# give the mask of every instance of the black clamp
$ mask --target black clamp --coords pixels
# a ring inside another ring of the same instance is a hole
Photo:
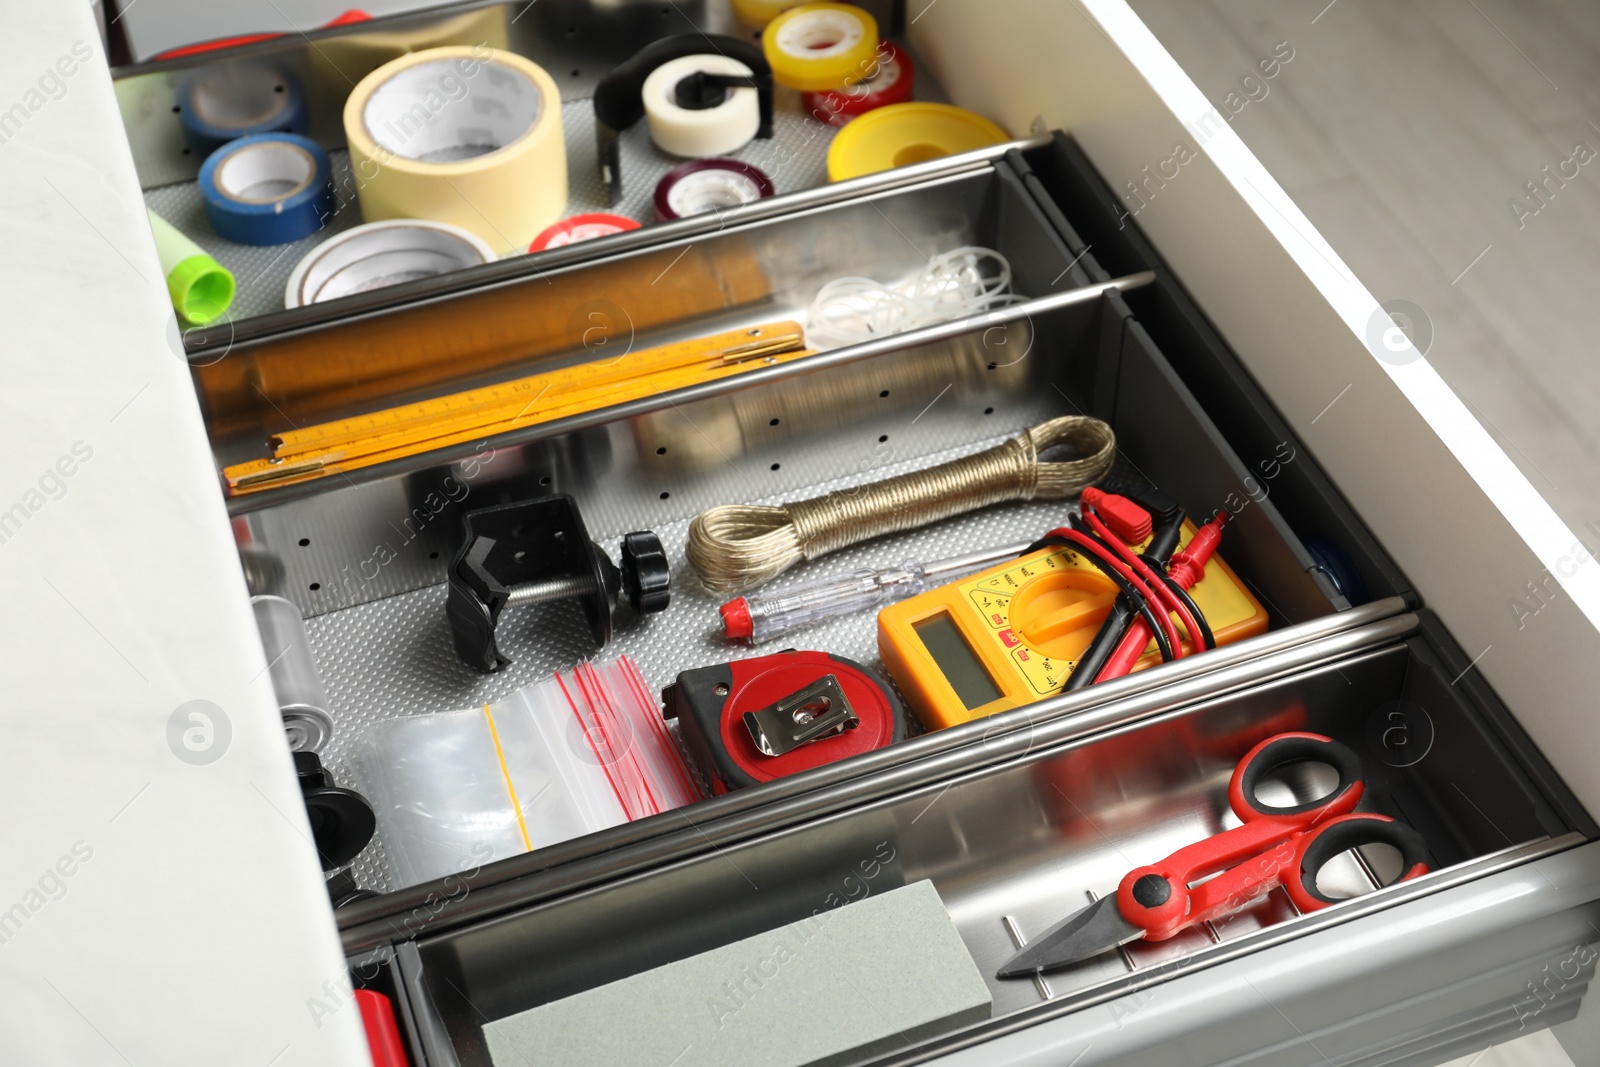
[[[365,798],[355,791],[338,787],[332,775],[324,768],[318,755],[309,751],[299,751],[292,754],[315,845],[323,871],[333,871],[350,863],[370,842],[376,827],[375,814]]]
[[[746,65],[752,72],[750,76],[699,73],[687,90],[681,82],[675,91],[680,106],[695,110],[721,105],[728,87],[754,87],[758,92],[759,125],[755,137],[764,140],[773,137],[773,81],[771,69],[761,48],[731,36],[695,32],[655,40],[604,77],[595,88],[593,96],[601,177],[608,187],[611,207],[617,206],[622,196],[619,135],[645,115],[642,88],[649,75],[664,63],[687,56],[716,53]]]
[[[635,618],[665,610],[670,602],[670,568],[660,539],[651,531],[630,532],[623,539],[619,567],[588,535],[576,502],[568,495],[560,494],[471,511],[463,518],[464,539],[449,569],[447,607],[455,650],[468,665],[489,673],[511,662],[496,646],[495,631],[502,612],[507,606],[573,599],[580,601],[596,647],[604,647],[611,639],[620,604],[627,604]]]

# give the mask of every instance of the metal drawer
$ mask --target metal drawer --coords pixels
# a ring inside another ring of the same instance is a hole
[[[363,732],[382,719],[493,701],[589,651],[556,609],[505,625],[512,667],[486,679],[455,663],[443,641],[442,579],[465,510],[551,491],[572,492],[602,542],[643,526],[660,532],[681,575],[673,608],[607,650],[632,655],[653,683],[729,654],[708,632],[715,601],[683,576],[687,519],[717,502],[793,499],[926,465],[1062,412],[1092,411],[1116,427],[1123,460],[1198,513],[1224,508],[1235,515],[1224,554],[1273,612],[1275,634],[1204,662],[909,741],[892,749],[412,888],[392,884],[382,834],[354,869],[364,887],[394,891],[340,910],[347,949],[386,960],[374,975],[400,994],[419,1054],[481,1063],[480,1023],[810,913],[829,864],[879,834],[903,857],[897,877],[933,877],[980,964],[1006,950],[1003,931],[1039,928],[1061,904],[1061,886],[1115,881],[1110,869],[1211,819],[1240,736],[1254,738],[1287,707],[1300,725],[1369,744],[1386,707],[1445,745],[1420,767],[1386,772],[1381,802],[1422,826],[1440,854],[1439,888],[1578,843],[1593,827],[1489,697],[1443,686],[1439,658],[1462,659],[1443,631],[1384,646],[1416,629],[1416,595],[1115,200],[1076,142],[1062,134],[641,231],[589,248],[471,271],[324,308],[261,318],[189,338],[198,389],[218,464],[256,458],[272,433],[393,403],[686,337],[800,316],[820,285],[843,274],[899,278],[939,251],[971,243],[1008,256],[1026,304],[330,478],[234,498],[229,505],[255,571],[303,607],[331,690],[338,734],[324,756],[341,781],[363,788],[374,770],[357,756]],[[1131,976],[1100,965],[1053,979],[1044,1005],[1028,983],[996,983],[996,1020],[946,1042],[950,1048],[1051,1019],[1343,921],[1372,917],[1428,889],[1406,886],[1325,915],[1285,922],[1281,904],[1259,906],[1212,949],[1181,939],[1144,958]],[[907,554],[930,558],[1024,537],[1050,524],[1053,505],[1033,504],[988,512],[841,554],[821,570]],[[870,619],[842,619],[800,640],[868,663],[875,659]],[[1303,545],[1308,534],[1345,556],[1375,604],[1357,613]],[[1164,798],[1161,818],[1115,826],[1110,852],[1083,842],[1129,793]],[[722,860],[738,854],[737,871],[763,871],[786,889],[750,900]],[[1191,750],[1215,720],[1247,724],[1215,752]],[[1430,1007],[1428,1033],[1447,1034],[1459,1004],[1446,996]],[[1224,1032],[1240,1053],[1270,1045],[1259,1027]],[[1471,825],[1488,804],[1510,829]],[[1178,708],[1157,722],[1115,739],[1157,709]],[[1441,788],[1460,775],[1482,796]],[[608,348],[588,343],[598,313]],[[653,954],[592,946],[655,945]],[[1403,1038],[1379,1041],[1379,1063]]]
[[[1257,740],[1285,729],[1309,729],[1342,739],[1362,755],[1371,791],[1362,807],[1401,817],[1425,833],[1433,852],[1434,874],[1298,918],[1281,891],[1220,923],[1158,944],[1135,944],[1035,982],[990,980],[996,1012],[992,1021],[872,1062],[924,1062],[991,1039],[1089,1063],[1188,1063],[1203,1042],[1205,1062],[1317,1063],[1318,1050],[1348,1063],[1394,1063],[1496,1040],[1568,1018],[1592,975],[1594,956],[1577,949],[1600,903],[1581,875],[1596,868],[1592,845],[1577,850],[1594,827],[1568,800],[1548,796],[1507,752],[1516,729],[1500,707],[1484,706],[1453,687],[1416,615],[1403,615],[1253,661],[1201,684],[1157,689],[1072,716],[1039,716],[1034,726],[900,769],[892,791],[870,777],[818,791],[805,817],[772,812],[763,831],[741,840],[716,831],[669,861],[589,882],[560,869],[526,879],[521,907],[476,901],[472,892],[447,904],[393,964],[407,984],[419,1032],[447,1035],[463,1067],[489,1063],[477,1034],[491,1020],[922,878],[932,878],[982,972],[989,973],[1014,949],[1013,935],[1039,931],[1065,911],[1113,890],[1126,869],[1228,825],[1226,786],[1235,760]],[[1581,958],[1554,1004],[1532,998],[1524,984],[1577,950]],[[1291,1048],[1275,1004],[1317,1035],[1309,1047]],[[1198,1032],[1142,1022],[1146,1008],[1167,1006]],[[854,873],[862,856],[892,857],[872,880]],[[1508,899],[1506,885],[1541,886],[1538,904]],[[1470,906],[1470,925],[1418,918]],[[1240,1004],[1237,986],[1254,978],[1260,1002]],[[1050,1021],[1048,1037],[1025,1028]],[[1232,967],[1225,982],[1207,972]],[[1194,1027],[1203,1016],[1228,1022]]]
[[[679,576],[673,604],[664,615],[619,636],[606,652],[630,654],[658,688],[684,670],[727,659],[731,651],[711,634],[717,600],[697,586],[682,556],[689,517],[729,499],[795,499],[928,465],[1062,413],[1093,410],[1117,428],[1123,460],[1201,515],[1221,506],[1234,512],[1223,554],[1269,607],[1278,628],[1310,624],[1342,606],[1266,493],[1246,495],[1257,482],[1111,287],[1084,284],[997,312],[844,349],[336,478],[239,497],[235,525],[258,572],[283,578],[259,591],[281,593],[303,604],[334,706],[337,736],[323,755],[339,780],[362,789],[370,772],[355,756],[364,732],[381,719],[491,702],[590,653],[567,605],[507,616],[500,640],[514,664],[485,678],[456,661],[446,636],[442,580],[465,510],[557,490],[575,495],[591,532],[606,542],[638,527],[660,533]],[[685,317],[703,330],[785,317],[824,282],[873,256],[886,276],[915,264],[916,251],[990,241],[1011,256],[1024,293],[1071,280],[1074,258],[1005,160],[997,160],[913,186],[743,224],[733,220],[716,232],[399,313],[413,332],[459,318],[451,303],[482,301],[512,318],[526,302],[519,289],[534,285],[551,320],[566,321],[610,284],[622,295],[694,253],[704,264],[777,263],[791,276],[727,308],[718,290]],[[987,510],[880,544],[865,544],[807,571],[905,557],[934,558],[1035,536],[1058,521],[1060,505],[1039,502]],[[314,334],[255,343],[238,353],[245,376],[274,381],[335,343]],[[840,619],[795,640],[865,662],[876,661],[873,619]],[[670,815],[556,849],[562,857],[582,856],[680,826]],[[365,853],[356,874],[368,889],[391,889],[382,842]],[[485,869],[474,884],[485,885],[556,861],[542,852]],[[766,800],[767,789],[695,807],[697,824]],[[272,398],[265,415],[294,421],[299,411],[327,411],[312,393],[298,410],[289,396]],[[1272,467],[1287,479],[1299,456],[1286,439]],[[917,739],[892,758],[912,761],[934,739]],[[504,332],[500,321],[479,308],[484,335]],[[214,437],[224,455],[239,437],[224,431]],[[657,335],[682,328],[676,318],[659,326]],[[866,763],[837,774],[874,774]]]
[[[1127,971],[1114,959],[1054,983],[1049,1001],[1028,985],[1000,990],[1001,1016],[908,1056],[956,1063],[1427,1063],[1570,1015],[1588,983],[1587,965],[1530,1003],[1529,983],[1566,974],[1596,915],[1595,736],[1584,698],[1600,675],[1590,579],[1582,574],[1539,623],[1560,629],[1550,640],[1518,643],[1504,625],[1504,596],[1552,565],[1571,535],[1539,521],[1517,521],[1532,492],[1508,482],[1416,369],[1386,368],[1360,342],[1373,303],[1225,129],[1203,138],[1159,209],[1128,220],[1113,189],[1180,138],[1193,90],[1120,0],[881,6],[908,33],[926,73],[956,100],[1033,136],[966,158],[800,191],[713,220],[686,221],[303,314],[261,317],[188,337],[204,435],[186,393],[176,402],[161,298],[108,279],[103,287],[115,316],[84,322],[52,381],[95,391],[148,355],[160,429],[121,422],[142,469],[108,457],[117,486],[76,482],[60,514],[91,505],[122,515],[155,548],[139,566],[98,569],[113,603],[134,609],[69,658],[46,653],[19,671],[16,700],[44,705],[81,678],[73,736],[104,729],[121,763],[72,745],[71,781],[122,820],[134,768],[154,785],[141,814],[181,796],[183,816],[215,830],[203,849],[175,832],[177,805],[151,829],[130,816],[105,833],[196,892],[169,916],[140,897],[140,934],[167,939],[125,972],[110,1040],[215,1063],[218,1042],[262,1062],[358,1063],[354,1013],[307,1021],[307,997],[329,979],[336,934],[307,847],[269,697],[246,682],[264,666],[249,636],[243,582],[213,564],[229,547],[209,463],[259,454],[261,435],[284,426],[578,359],[570,317],[596,294],[620,305],[679,256],[714,284],[684,287],[677,308],[652,307],[635,330],[640,344],[766,319],[802,306],[813,287],[844,262],[890,273],[916,261],[891,232],[1002,244],[1027,274],[1029,304],[490,441],[503,465],[475,484],[471,502],[571,489],[604,537],[652,523],[681,539],[682,523],[705,505],[846,481],[895,468],[872,465],[887,433],[904,465],[970,449],[1048,414],[1080,408],[1109,416],[1140,463],[1196,510],[1245,501],[1221,551],[1269,602],[1276,629],[1265,637],[694,808],[692,826],[669,813],[484,869],[459,900],[424,885],[339,910],[350,971],[400,1006],[410,1052],[429,1065],[475,1061],[473,1006],[499,1014],[733,938],[827,903],[819,857],[892,840],[902,876],[934,878],[981,966],[1004,947],[999,917],[1011,914],[1026,933],[1061,906],[1057,895],[1103,886],[1122,859],[1098,846],[1097,826],[1132,850],[1193,832],[1215,811],[1227,756],[1189,747],[1196,723],[1265,725],[1296,700],[1307,720],[1363,749],[1387,804],[1426,827],[1443,869],[1428,878]],[[452,512],[403,544],[403,559],[343,586],[344,568],[356,569],[432,480],[460,471],[469,449],[368,471],[341,489],[306,484],[230,502],[249,563],[276,557],[314,637],[349,734],[381,715],[459,707],[511,689],[587,651],[559,640],[523,640],[511,672],[484,681],[453,662],[443,632],[437,585],[458,515]],[[231,760],[175,774],[166,746],[148,759],[109,708],[157,722],[201,687],[236,718]],[[817,569],[1034,530],[1051,510],[1041,505],[955,523],[925,537],[840,555]],[[637,654],[652,680],[726,654],[694,620],[706,617],[710,597],[682,602],[682,620],[654,654],[643,638],[616,647]],[[1416,764],[1392,767],[1372,741],[1373,716],[1396,699],[1426,708],[1435,746]],[[87,110],[111,122],[109,94],[75,94],[31,123],[132,193],[132,167],[56,127]],[[533,40],[572,14],[585,34],[636,5],[542,2],[518,25],[515,41]],[[1353,561],[1370,601],[1351,608],[1311,561],[1301,537],[1325,537]],[[152,130],[180,64],[118,87]],[[27,1001],[30,1031],[110,1016],[92,1003]],[[750,897],[717,866],[717,849],[789,887]],[[598,931],[651,921],[655,955],[597,945]],[[25,759],[17,789],[66,780],[67,760]],[[80,908],[73,938],[124,937],[130,905],[105,924]],[[512,359],[486,339],[532,305],[550,320],[523,322]],[[18,618],[52,619],[66,593],[18,596]],[[1362,398],[1368,426],[1325,416],[1342,387]],[[111,200],[116,245],[144,214],[132,195]],[[816,632],[816,643],[866,647],[861,620]],[[1127,811],[1118,789],[1173,800],[1169,812]],[[1431,523],[1447,507],[1478,535],[1440,539]],[[327,360],[384,363],[356,389]],[[198,1007],[181,1034],[160,1022],[175,996]],[[1259,465],[1281,442],[1297,458],[1266,485]],[[443,369],[406,346],[421,341],[466,360]],[[52,340],[17,303],[16,329],[26,343]],[[720,3],[678,5],[705,26],[726,18]],[[145,622],[132,660],[118,649],[127,618]],[[217,1004],[219,987],[258,992],[249,1009]],[[718,901],[716,914],[665,909],[674,898]],[[546,271],[558,291],[550,308],[528,298]],[[1026,361],[993,359],[993,344],[1032,345]],[[131,697],[120,671],[159,665]],[[239,1020],[271,1021],[283,1031],[259,1040]],[[40,958],[25,944],[8,947],[7,967]],[[972,382],[968,402],[938,391],[948,381]],[[143,469],[170,471],[170,488],[140,479]]]

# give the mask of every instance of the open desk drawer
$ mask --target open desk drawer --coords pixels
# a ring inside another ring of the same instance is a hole
[[[879,1062],[998,1054],[1013,1047],[1044,1062],[1187,1064],[1202,1041],[1210,1059],[1285,1063],[1284,1011],[1318,1033],[1316,1047],[1353,1063],[1426,1062],[1573,1016],[1592,967],[1536,1011],[1516,999],[1529,979],[1569,956],[1593,907],[1581,877],[1600,857],[1569,851],[1592,836],[1594,826],[1432,616],[1406,613],[1410,588],[1169,278],[1119,291],[1080,235],[1109,225],[1096,177],[1071,142],[1058,139],[977,169],[869,198],[888,217],[917,218],[907,203],[940,203],[949,241],[967,241],[1024,191],[1057,237],[1027,270],[1040,277],[1078,259],[1086,282],[974,322],[822,357],[785,374],[565,432],[562,426],[493,443],[513,460],[510,484],[485,479],[487,494],[538,484],[574,492],[610,537],[647,515],[679,560],[684,519],[742,482],[780,472],[770,491],[810,496],[828,474],[885,435],[906,448],[890,471],[984,436],[996,416],[1023,422],[1072,409],[1100,412],[1116,427],[1126,461],[1191,505],[1211,499],[1237,512],[1226,555],[1272,610],[1274,631],[1230,650],[903,743],[877,753],[493,864],[464,877],[410,887],[386,884],[381,841],[357,865],[366,884],[393,892],[339,910],[358,975],[397,987],[416,1055],[430,1063],[488,1064],[483,1024],[803,917],[839,898],[830,879],[884,845],[896,856],[877,889],[932,878],[980,969],[989,974],[1023,936],[1114,885],[1126,869],[1221,828],[1232,762],[1264,735],[1295,728],[1325,732],[1352,745],[1368,767],[1370,808],[1405,819],[1429,840],[1435,873],[1312,915],[1296,915],[1279,894],[1206,931],[1096,959],[1038,984],[994,980],[995,1018]],[[374,705],[391,714],[444,709],[467,674],[427,649],[442,642],[437,572],[423,566],[390,595],[320,600],[299,588],[344,728],[367,723]],[[363,495],[397,505],[435,478],[420,468],[238,505],[255,549],[288,559],[287,574],[306,581],[295,549],[359,518]],[[617,640],[652,679],[726,654],[703,633],[713,602],[690,585],[665,618]],[[872,216],[849,200],[825,209],[727,227],[706,248],[779,246],[798,222],[818,248]],[[900,541],[915,556],[1018,535],[1052,509],[1037,504],[950,522]],[[514,665],[477,695],[506,691],[583,653],[569,637],[513,625]],[[1373,601],[1354,609],[1306,557],[1295,521],[1348,555]],[[802,643],[873,661],[866,620],[844,620],[808,633]],[[647,273],[679,252],[671,243],[606,263],[607,273]],[[1512,905],[1505,891],[1541,862],[1558,889]],[[1472,923],[1418,933],[1416,914],[1435,908],[1471,908]],[[1293,973],[1248,999],[1252,961],[1274,953],[1272,966]],[[994,330],[1029,345],[1029,359],[1000,366]],[[1175,311],[1142,319],[1128,307],[1161,299]],[[945,379],[966,384],[962,395],[929,407]],[[1227,410],[1226,430],[1195,399],[1200,391]],[[693,449],[709,430],[722,445],[708,458]],[[841,569],[879,550],[868,545],[838,558]],[[1157,1009],[1170,997],[1192,1009],[1174,1017]],[[347,748],[336,742],[330,764],[343,772]]]
[[[1272,629],[1254,640],[703,804],[690,828],[668,813],[484,867],[460,897],[389,883],[380,840],[357,873],[375,891],[336,915],[354,980],[391,995],[418,1065],[485,1063],[477,1027],[495,1018],[808,913],[829,892],[827,860],[888,841],[893,881],[931,878],[985,972],[1007,952],[1007,922],[1026,935],[1154,855],[1217,827],[1229,760],[1250,736],[1286,717],[1343,739],[1363,755],[1379,809],[1403,816],[1428,837],[1435,873],[1302,917],[1274,898],[1226,923],[1215,939],[1112,955],[1052,978],[1048,987],[995,982],[996,1017],[904,1055],[956,1063],[1432,1063],[1576,1012],[1591,963],[1567,976],[1600,901],[1600,750],[1587,696],[1600,688],[1595,576],[1581,572],[1540,612],[1536,640],[1503,606],[1571,546],[1423,361],[1385,366],[1363,337],[1376,306],[1120,1],[881,4],[884,24],[904,33],[931,85],[1022,139],[972,155],[837,185],[800,188],[714,220],[686,220],[299,314],[264,315],[187,338],[212,455],[209,470],[261,455],[263,436],[289,427],[583,359],[568,329],[586,299],[640,302],[640,343],[788,317],[830,276],[896,272],[933,250],[988,242],[1011,255],[1026,304],[587,414],[487,441],[494,463],[476,462],[470,505],[571,490],[601,540],[653,525],[678,563],[687,519],[708,504],[808,493],[966,452],[1072,410],[1114,423],[1128,458],[1196,513],[1236,512],[1221,553],[1261,598]],[[312,640],[327,675],[343,746],[380,717],[455,709],[529,682],[591,651],[573,632],[511,633],[511,671],[485,682],[454,659],[439,587],[462,503],[404,522],[443,479],[465,475],[473,448],[423,454],[321,485],[316,479],[230,500],[252,583],[278,582],[311,616]],[[239,720],[231,758],[187,807],[211,820],[260,816],[260,798],[294,798],[275,707],[243,682],[265,667],[247,632],[244,584],[175,550],[189,537],[209,561],[227,539],[214,487],[192,461],[204,446],[188,396],[153,390],[162,429],[128,426],[150,467],[181,445],[182,494],[142,497],[84,482],[74,497],[145,518],[173,539],[137,567],[115,571],[116,597],[186,609],[149,619],[150,639],[173,651],[146,682],[163,721],[193,695],[193,662]],[[215,987],[247,981],[257,1000],[238,1014],[281,1016],[297,1063],[360,1063],[351,1014],[306,1022],[306,992],[322,988],[334,941],[313,858],[303,842],[219,834],[202,856],[139,838],[165,878],[219,887],[235,921],[283,932],[299,949],[178,927],[159,960],[164,982],[121,981],[118,1010],[144,1014],[141,1039],[216,1063],[222,1042],[241,1040],[235,1017],[185,1019],[181,1041],[149,1037],[187,993],[215,1006]],[[1041,503],[992,511],[838,555],[815,570],[1006,543],[1038,530],[1059,510]],[[119,89],[146,186],[183,183],[169,126],[174,73],[194,62],[125,71]],[[482,13],[505,24],[509,46],[542,55],[555,35],[661,15],[658,4],[537,4],[513,31],[515,5],[455,4],[401,27]],[[136,345],[171,376],[167,310],[124,278],[127,322],[84,322],[81,351],[62,353],[75,388],[92,388],[94,360]],[[624,636],[653,685],[728,654],[703,625],[714,600],[685,588],[674,624]],[[70,666],[19,671],[18,702],[45,706],[69,669],[87,716],[125,704],[113,646],[75,650]],[[1143,169],[1188,148],[1180,175],[1134,216],[1118,197]],[[870,659],[870,619],[829,624],[806,642]],[[1398,709],[1426,752],[1397,759],[1384,717]],[[636,295],[665,269],[698,272],[658,304]],[[396,520],[407,531],[395,562],[361,570]],[[773,875],[753,895],[719,852]],[[83,935],[117,938],[128,921],[83,915]],[[1525,991],[1549,966],[1566,979],[1534,1006]],[[697,26],[727,21],[723,3],[682,5]],[[85,12],[39,14],[67,35],[87,26]],[[31,132],[76,114],[65,103],[32,118]],[[347,747],[329,761],[353,785],[361,776]],[[162,746],[150,776],[166,787],[172,755]],[[240,55],[303,47],[299,40],[250,44]],[[55,1004],[39,1014],[50,1026],[82,1018]],[[143,203],[114,202],[143,231]],[[1352,569],[1335,583],[1326,545]],[[497,331],[540,324],[497,348]],[[128,176],[120,144],[113,165],[87,168]]]
[[[1159,691],[978,745],[982,765],[953,758],[911,769],[891,796],[866,779],[815,798],[813,813],[740,841],[707,840],[695,855],[562,893],[560,872],[529,880],[526,906],[474,921],[472,896],[463,897],[450,932],[424,933],[392,963],[406,983],[418,1034],[446,1035],[463,1067],[488,1065],[480,1027],[495,1019],[921,879],[932,879],[994,996],[994,1019],[871,1061],[908,1064],[948,1054],[957,1062],[996,1062],[989,1038],[1048,1063],[1177,1065],[1199,1063],[1424,1063],[1572,1017],[1594,971],[1594,953],[1582,954],[1560,990],[1537,998],[1525,988],[1548,966],[1571,958],[1597,908],[1583,882],[1600,864],[1592,846],[1568,853],[1592,829],[1579,811],[1561,810],[1507,753],[1519,744],[1504,712],[1454,689],[1416,615],[1404,615],[1324,643],[1316,663],[1296,669],[1281,653],[1230,680],[1234,690],[1165,708]],[[1350,745],[1363,759],[1368,789],[1361,808],[1401,818],[1427,837],[1434,873],[1372,893],[1370,873],[1350,864],[1353,900],[1299,917],[1282,889],[1226,919],[1160,943],[1135,942],[1039,980],[997,980],[992,973],[1025,937],[1115,887],[1127,870],[1231,825],[1226,786],[1236,760],[1265,736],[1296,728],[1324,733]],[[1411,752],[1387,735],[1398,721],[1413,731]],[[884,862],[870,879],[857,871],[868,856]],[[1313,1035],[1314,1047],[1296,1048],[1293,1026]],[[1426,917],[1441,911],[1462,919],[1445,925]],[[1524,899],[1532,882],[1544,887],[1537,902]]]
[[[704,265],[776,262],[789,272],[781,285],[745,269],[754,291],[733,302],[725,289],[684,291],[707,303],[681,316],[707,330],[789,315],[823,283],[869,255],[885,274],[914,269],[916,251],[990,241],[1014,258],[1019,290],[1048,294],[999,311],[788,362],[704,386],[615,406],[388,464],[235,497],[236,523],[261,590],[301,603],[333,705],[336,734],[321,756],[339,781],[369,794],[384,771],[361,753],[370,730],[386,719],[489,704],[594,652],[573,604],[506,610],[496,635],[511,664],[486,676],[459,662],[451,645],[443,582],[465,511],[559,491],[576,498],[591,534],[608,545],[632,529],[652,529],[662,538],[677,579],[667,611],[617,633],[602,655],[628,654],[658,691],[685,670],[749,655],[716,637],[717,598],[698,586],[683,554],[690,518],[719,502],[804,499],[965,454],[1054,416],[1092,410],[1116,429],[1123,466],[1162,487],[1199,517],[1221,508],[1232,512],[1221,554],[1268,610],[1271,643],[1296,643],[1348,623],[1335,613],[1349,604],[1312,562],[1269,494],[1248,488],[1306,478],[1312,469],[1288,438],[1246,466],[1109,284],[1079,283],[1051,295],[1050,281],[1069,282],[1075,256],[1004,159],[914,185],[799,213],[728,224],[717,232],[530,279],[545,317],[565,323],[600,285],[642,283],[690,257]],[[910,558],[935,559],[1038,537],[1060,521],[1060,502],[996,506],[833,556],[782,580]],[[870,756],[696,805],[691,818],[699,826],[804,796],[831,779],[875,775],[949,749],[962,736],[1017,727],[1014,716],[911,739]],[[471,880],[476,889],[683,830],[682,815],[666,814],[487,866]],[[320,392],[279,396],[224,417],[202,370],[220,454],[294,423],[297,411],[327,412]],[[357,861],[356,880],[370,891],[405,890],[394,900],[356,904],[351,916],[403,915],[437,885],[410,888],[394,880],[383,812],[378,842]],[[878,666],[874,615],[864,612],[795,634],[787,642]],[[258,382],[279,382],[331,343],[314,333],[251,343],[238,354]],[[529,320],[515,287],[394,312],[427,332],[431,315],[453,320],[452,303],[479,299],[509,322]],[[1368,616],[1396,611],[1395,589],[1379,588]],[[1192,670],[1220,668],[1221,655],[1196,657]],[[479,312],[485,336],[502,328],[495,314]],[[1093,688],[1081,695],[1090,705],[1108,698]],[[446,359],[437,373],[462,374]],[[682,328],[676,316],[656,332]]]

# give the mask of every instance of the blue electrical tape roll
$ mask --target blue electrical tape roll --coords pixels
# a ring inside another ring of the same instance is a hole
[[[200,170],[199,183],[208,219],[216,233],[235,242],[257,246],[288,243],[317,232],[332,214],[335,203],[328,156],[315,141],[293,134],[272,133],[242,137],[219,148],[206,159]]]
[[[297,82],[285,72],[270,65],[258,63],[233,63],[208,65],[178,88],[179,117],[186,142],[198,153],[209,154],[226,143],[240,137],[269,132],[305,133],[308,127],[308,106]]]

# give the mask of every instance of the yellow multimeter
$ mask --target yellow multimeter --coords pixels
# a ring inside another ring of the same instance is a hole
[[[1059,694],[1114,603],[1119,589],[1074,547],[1048,547],[886,607],[877,616],[881,660],[924,725],[930,730],[948,727]],[[1269,624],[1266,611],[1220,557],[1213,556],[1190,593],[1220,645],[1263,633]],[[1154,641],[1134,669],[1160,662]],[[1196,528],[1185,522],[1179,547],[1191,540]]]

